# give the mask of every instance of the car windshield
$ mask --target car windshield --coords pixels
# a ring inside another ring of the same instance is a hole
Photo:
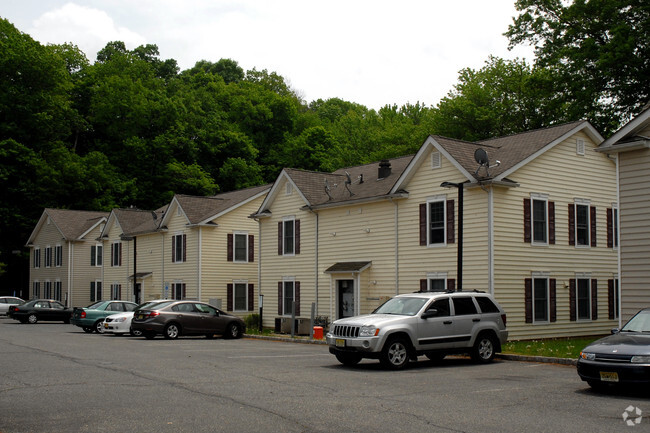
[[[393,298],[388,300],[373,312],[373,314],[388,314],[414,316],[429,299],[423,298],[403,297],[405,298]]]
[[[643,310],[636,315],[626,323],[623,327],[621,331],[624,332],[650,332],[650,310]]]

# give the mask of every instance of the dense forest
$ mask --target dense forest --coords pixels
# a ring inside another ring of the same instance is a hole
[[[458,82],[435,107],[416,103],[399,106],[388,103],[379,110],[336,98],[305,102],[282,76],[265,69],[243,70],[234,59],[200,60],[191,69],[180,71],[175,59],[161,59],[156,45],[146,45],[130,50],[121,41],[108,42],[92,62],[73,44],[43,45],[0,17],[0,232],[0,286],[4,291],[25,285],[29,254],[24,245],[44,207],[95,210],[132,206],[150,210],[166,204],[177,193],[205,196],[273,181],[283,167],[327,171],[415,152],[428,135],[437,134],[465,140],[479,140],[586,118],[606,137],[645,105],[650,97],[650,6],[646,0],[577,0],[569,4],[556,0],[520,0],[515,3],[519,13],[505,33],[511,45],[528,44],[535,46],[535,63],[489,57],[482,68],[459,70]]]

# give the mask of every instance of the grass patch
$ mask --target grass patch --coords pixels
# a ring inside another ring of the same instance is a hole
[[[259,327],[252,328],[248,328],[247,326],[246,332],[247,334],[254,335],[270,336],[275,335],[274,330],[270,328],[265,328],[260,332],[258,328]]]
[[[509,341],[502,348],[502,353],[534,356],[539,356],[561,358],[570,358],[577,359],[581,350],[586,346],[601,337],[583,337],[579,338],[543,339],[539,340]]]

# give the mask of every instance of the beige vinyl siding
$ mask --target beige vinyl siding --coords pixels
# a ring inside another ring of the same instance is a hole
[[[40,284],[39,295],[41,298],[45,296],[44,290],[46,281],[51,282],[51,298],[54,298],[54,284],[58,279],[62,284],[61,300],[65,302],[68,283],[68,267],[69,263],[68,250],[68,242],[62,240],[62,234],[56,227],[53,222],[49,222],[49,216],[48,219],[42,226],[33,243],[35,247],[40,248],[40,268],[33,268],[33,260],[34,248],[30,248],[30,278],[29,293],[25,299],[29,299],[33,298],[33,282],[38,280]],[[61,267],[55,267],[55,250],[57,245],[61,245],[63,249],[63,261]],[[46,249],[51,247],[51,266],[46,268]]]
[[[439,185],[445,181],[458,183],[465,180],[457,168],[449,161],[443,158],[440,169],[432,169],[430,163],[430,154],[428,154],[414,176],[406,187],[409,192],[409,199],[399,202],[399,228],[400,252],[399,256],[400,278],[400,294],[419,290],[419,280],[427,278],[427,274],[433,272],[447,273],[447,278],[455,279],[457,284],[458,216],[458,188],[443,188]],[[488,222],[487,193],[479,188],[464,188],[463,290],[488,290],[488,256],[487,233]],[[455,242],[440,246],[424,247],[419,245],[419,205],[434,196],[445,196],[446,200],[454,200],[454,218]]]
[[[131,283],[129,276],[133,274],[133,241],[121,241],[122,247],[122,259],[121,266],[111,266],[111,246],[114,242],[118,242],[123,232],[114,219],[109,219],[106,233],[107,237],[103,243],[103,267],[102,290],[102,299],[110,299],[110,287],[114,284],[120,284],[122,287],[122,298],[126,300],[132,300],[133,293]],[[89,284],[86,289],[87,293],[91,293]]]
[[[331,318],[336,317],[337,287],[337,280],[353,280],[358,298],[355,307],[358,314],[367,314],[376,308],[383,298],[394,295],[396,291],[395,272],[395,204],[385,201],[328,209],[319,210],[319,304],[319,315],[326,315]],[[371,261],[372,265],[362,273],[325,274],[326,269],[338,262],[362,262]]]
[[[615,164],[604,155],[594,152],[594,145],[586,135],[579,134],[562,142],[508,177],[521,185],[517,188],[495,188],[494,198],[495,292],[495,296],[507,312],[511,339],[605,334],[612,328],[614,322],[608,320],[607,280],[613,278],[617,271],[617,251],[607,247],[606,209],[616,202]],[[545,324],[525,324],[524,278],[531,278],[532,272],[544,272],[556,280],[557,322]],[[523,198],[530,198],[531,193],[548,194],[548,200],[555,203],[555,245],[538,246],[523,242]],[[569,299],[569,280],[576,278],[576,273],[587,273],[598,280],[598,321],[570,322]],[[597,210],[597,247],[579,248],[569,245],[568,206],[577,198],[588,199]],[[585,142],[585,155],[576,155],[576,140],[580,136]]]
[[[279,186],[279,192],[270,209],[272,213],[272,217],[260,219],[262,233],[261,246],[262,261],[261,266],[261,289],[264,296],[264,314],[263,318],[264,326],[269,327],[274,327],[274,320],[278,315],[277,283],[285,277],[292,277],[301,283],[301,290],[300,317],[310,317],[311,303],[316,301],[315,296],[315,239],[315,216],[310,212],[300,209],[306,204],[294,188],[290,196],[285,194],[286,179]],[[293,216],[301,221],[301,233],[300,237],[301,245],[301,253],[294,256],[278,255],[278,222],[289,216]]]
[[[87,306],[90,302],[90,281],[102,280],[102,267],[95,266],[91,266],[91,247],[102,243],[97,240],[100,235],[103,224],[100,224],[87,234],[83,241],[76,241],[69,244],[72,251],[72,256],[73,260],[70,275],[72,275],[72,284],[70,290],[70,300],[68,304],[71,306]],[[64,247],[64,266],[68,259],[68,255]]]
[[[164,237],[162,233],[151,233],[137,236],[137,273],[151,273],[151,275],[143,279],[136,281],[141,284],[141,300],[144,302],[154,299],[161,299],[164,295],[164,290],[162,278],[164,272],[163,251],[171,247],[163,243]],[[134,297],[126,298],[125,286],[122,286],[122,297],[127,300],[134,300]],[[133,269],[128,274],[132,275]],[[134,295],[130,291],[128,295]]]
[[[200,244],[199,239],[199,231],[198,227],[188,227],[189,222],[183,213],[179,214],[177,211],[177,206],[173,206],[168,210],[171,214],[167,227],[168,229],[164,235],[165,281],[170,283],[169,288],[169,297],[173,297],[172,290],[172,284],[177,283],[182,283],[186,284],[186,299],[199,299],[199,264],[198,260]],[[186,234],[186,262],[172,262],[172,236]]]
[[[650,150],[644,149],[619,153],[620,163],[619,169],[620,189],[621,274],[622,312],[623,321],[627,320],[643,306],[647,306],[650,295],[650,228],[648,216],[650,212]],[[645,136],[650,134],[647,130]]]
[[[254,311],[233,312],[243,317],[258,312],[258,302],[257,298],[259,293],[258,273],[259,253],[259,227],[257,221],[248,217],[257,211],[265,197],[259,197],[221,216],[213,221],[218,227],[201,226],[202,238],[201,271],[202,301],[219,300],[224,311],[227,309],[227,285],[237,281],[244,281],[248,284],[254,284]],[[235,232],[245,232],[254,239],[254,261],[245,263],[232,261],[228,262],[227,235]]]

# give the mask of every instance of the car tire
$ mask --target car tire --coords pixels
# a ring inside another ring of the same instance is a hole
[[[133,328],[130,328],[129,332],[131,336],[138,337],[143,335],[142,331],[138,330],[134,330]]]
[[[177,339],[180,334],[180,326],[173,322],[166,325],[163,332],[163,335],[165,339]]]
[[[335,355],[338,361],[342,364],[346,366],[352,366],[356,365],[360,362],[362,358],[359,354],[353,353],[336,353]]]
[[[21,324],[25,324],[27,323],[27,319],[21,318],[22,319],[18,319]]]
[[[153,332],[143,332],[142,334],[146,339],[151,340],[155,338],[156,334]]]
[[[87,333],[92,333],[94,331],[93,327],[84,326],[83,328],[82,326],[83,331]]]
[[[214,334],[212,333],[208,333],[206,334],[205,335],[206,339],[212,339],[214,338]]]
[[[231,323],[226,327],[226,331],[224,335],[224,338],[229,339],[238,339],[242,337],[242,334],[240,326],[235,323]]]
[[[590,381],[586,381],[593,391],[599,392],[603,391],[608,388],[608,385],[600,381],[596,380],[588,380]]]
[[[104,332],[103,323],[103,319],[95,322],[93,327],[94,331],[98,333],[99,334],[103,334]]]
[[[63,322],[65,324],[70,324],[70,319],[68,318],[66,319],[64,319]]]
[[[381,352],[380,361],[384,366],[394,370],[398,370],[403,368],[409,363],[409,349],[408,344],[404,338],[395,338],[387,340]]]
[[[34,314],[30,314],[27,319],[28,323],[33,324],[37,323],[38,321],[38,317]]]
[[[488,333],[482,333],[478,335],[478,336],[472,349],[471,357],[475,362],[482,363],[489,363],[493,361],[496,351],[496,344],[495,339],[493,335]]]
[[[428,353],[424,355],[431,361],[434,362],[440,362],[445,358],[446,354],[444,353]]]

